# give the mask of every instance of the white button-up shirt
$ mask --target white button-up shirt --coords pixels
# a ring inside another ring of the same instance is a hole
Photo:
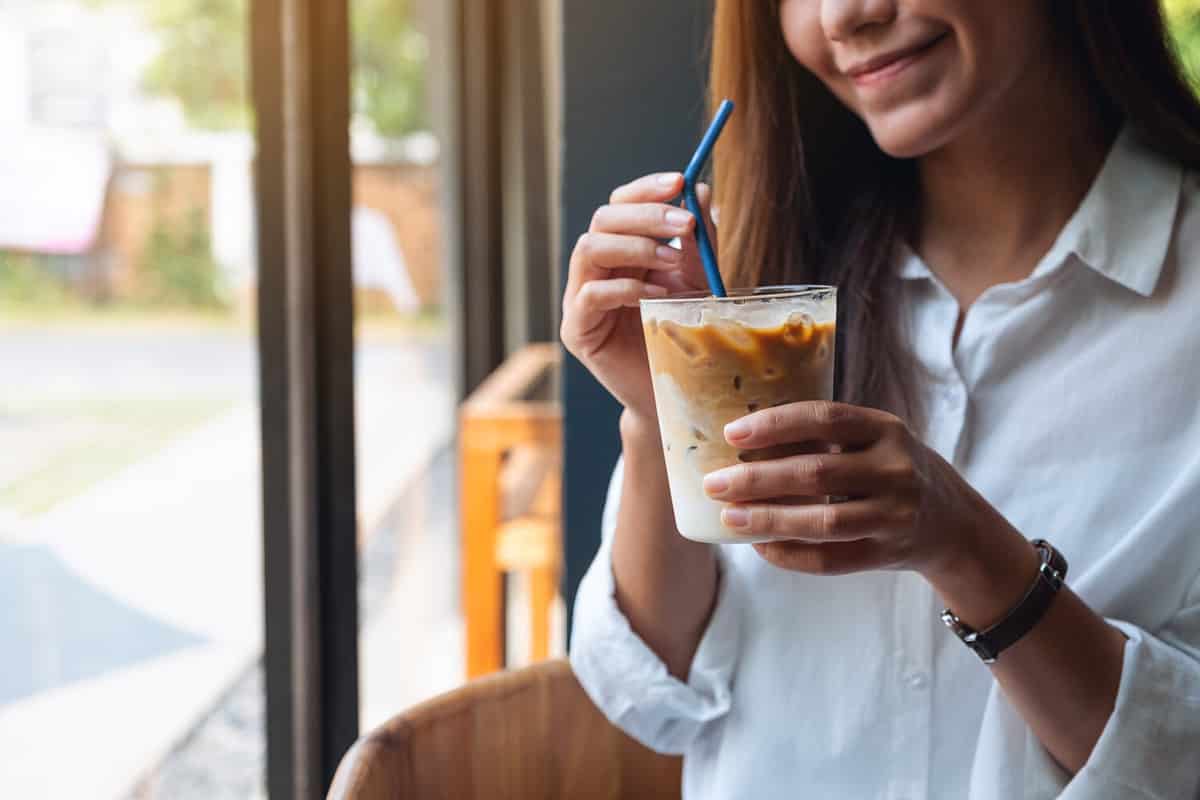
[[[1085,767],[1073,778],[1056,765],[996,685],[985,665],[941,625],[936,595],[917,574],[878,572],[829,579],[773,568],[746,545],[720,546],[720,595],[685,684],[674,678],[632,630],[614,601],[610,553],[621,467],[614,476],[604,523],[604,544],[579,590],[571,652],[574,670],[590,696],[614,723],[656,751],[685,754],[684,796],[691,800],[739,798],[1015,800],[1019,798],[1189,800],[1200,796],[1200,185],[1194,175],[1141,147],[1127,131],[1117,141],[1094,185],[1054,245],[1028,279],[989,288],[969,310],[955,348],[956,301],[915,254],[900,265],[914,354],[928,372],[924,439],[1029,538],[1047,537],[1070,559],[1069,584],[1088,604],[1128,635],[1116,707]]]

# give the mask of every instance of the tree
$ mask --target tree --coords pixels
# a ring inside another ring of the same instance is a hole
[[[372,121],[378,133],[386,138],[395,138],[426,127],[426,84],[425,80],[428,51],[426,38],[416,29],[411,0],[352,0],[354,79],[354,110]]]
[[[140,10],[148,26],[160,36],[162,48],[144,74],[144,86],[149,93],[178,98],[191,125],[208,130],[245,129],[249,124],[248,13],[247,0],[88,0],[93,6],[131,6]],[[353,111],[371,121],[379,134],[392,139],[422,129],[427,125],[425,103],[426,40],[416,27],[411,0],[351,0]]]
[[[1200,0],[1164,0],[1164,8],[1180,61],[1194,87],[1200,87]]]
[[[248,127],[250,121],[246,34],[247,0],[141,0],[148,23],[162,38],[162,49],[144,75],[146,89],[153,93],[179,98],[190,122],[197,127],[205,129],[238,129]]]

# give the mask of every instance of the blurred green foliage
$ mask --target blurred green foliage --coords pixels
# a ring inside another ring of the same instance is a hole
[[[75,304],[75,296],[68,284],[54,271],[50,256],[0,251],[0,307],[55,307]]]
[[[203,209],[191,209],[183,222],[158,218],[152,228],[137,274],[135,304],[157,307],[184,307],[198,309],[224,309],[228,304],[221,290],[221,271],[212,254],[210,232]]]
[[[130,6],[140,10],[150,28],[161,37],[162,48],[147,69],[144,80],[147,91],[179,99],[191,124],[205,130],[246,129],[250,123],[248,48],[248,0],[86,0],[95,7]],[[425,98],[427,42],[417,27],[412,0],[351,0],[353,41],[353,110],[369,119],[382,137],[395,138],[427,127]]]
[[[396,138],[427,127],[426,78],[428,47],[426,38],[415,26],[412,0],[351,0],[353,35],[353,98],[355,111],[372,121],[378,133],[386,138]]]
[[[1200,0],[1164,0],[1163,5],[1179,58],[1193,86],[1200,89]]]
[[[217,130],[247,128],[250,122],[249,85],[246,48],[247,0],[131,0],[142,6],[148,23],[162,38],[162,49],[149,66],[144,77],[145,88],[152,93],[173,96],[180,100],[191,124],[199,128]]]
[[[150,230],[141,259],[135,266],[135,279],[114,292],[89,290],[86,281],[80,281],[82,264],[67,257],[0,251],[0,310],[83,310],[99,308],[150,309],[190,309],[200,311],[229,311],[231,304],[222,284],[222,272],[212,253],[210,232],[204,209],[195,208],[181,218],[159,216]]]

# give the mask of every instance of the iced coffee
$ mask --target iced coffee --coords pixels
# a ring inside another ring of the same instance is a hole
[[[727,299],[698,294],[642,301],[641,312],[675,517],[679,531],[690,539],[711,543],[755,542],[763,540],[729,531],[721,522],[723,503],[710,499],[703,489],[703,479],[709,472],[745,461],[782,457],[801,451],[802,444],[769,451],[741,451],[727,443],[722,431],[727,424],[754,411],[797,401],[832,399],[836,316],[836,290],[831,287],[776,287],[730,293]]]

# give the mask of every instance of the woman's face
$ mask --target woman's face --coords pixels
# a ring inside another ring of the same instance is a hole
[[[1046,61],[1053,52],[1048,0],[782,0],[780,14],[783,33],[791,53],[867,124],[881,149],[896,157],[920,157],[949,143],[973,122],[998,113],[1001,120],[1008,105],[1004,100],[1025,89],[1022,77],[1037,74],[1029,67]]]

